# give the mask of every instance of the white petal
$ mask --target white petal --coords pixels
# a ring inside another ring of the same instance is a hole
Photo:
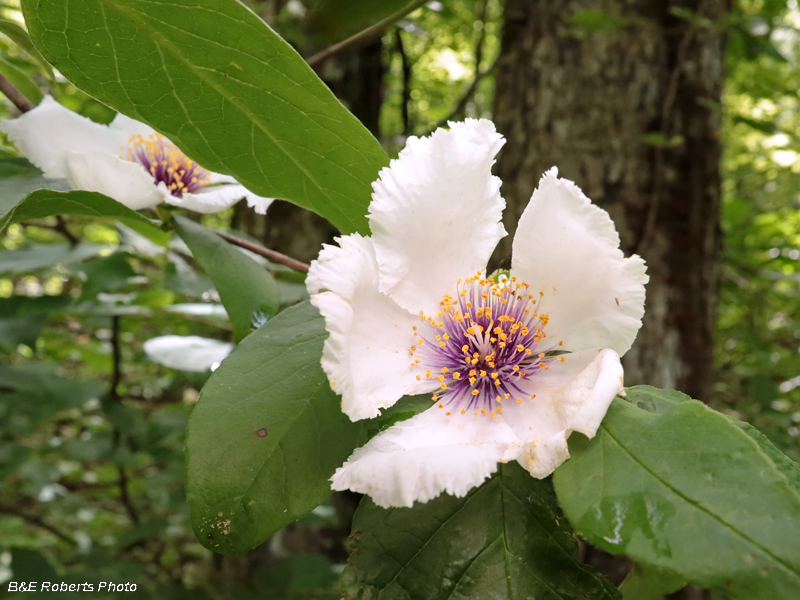
[[[378,417],[380,408],[392,406],[401,396],[431,391],[437,382],[416,379],[415,371],[411,366],[410,348],[415,342],[412,327],[422,321],[397,305],[392,299],[378,291],[378,273],[371,239],[356,234],[338,238],[340,247],[325,245],[317,260],[312,262],[306,282],[312,304],[318,308],[325,319],[329,336],[324,345],[322,364],[334,390],[342,395],[342,410],[353,420]]]
[[[520,220],[513,244],[512,273],[529,284],[532,290],[544,292],[540,310],[550,316],[550,323],[546,330],[549,339],[555,342],[563,340],[565,349],[575,351],[591,348],[612,348],[622,356],[631,346],[639,330],[644,312],[645,284],[649,280],[644,262],[638,255],[626,259],[619,247],[619,237],[607,212],[594,205],[573,182],[558,178],[555,167],[543,176]]]
[[[118,155],[124,151],[120,148],[128,141],[126,136],[104,125],[98,124],[62,106],[48,94],[37,107],[17,118],[0,122],[0,128],[16,146],[31,162],[44,171],[44,175],[49,178],[66,178],[67,173],[64,161],[66,152],[103,152]]]
[[[184,193],[181,198],[171,195],[166,200],[169,204],[194,211],[206,214],[219,212],[233,205],[243,198],[247,200],[249,206],[254,207],[259,214],[265,214],[267,208],[273,200],[259,197],[253,194],[243,186],[237,184],[233,185],[217,185],[206,188],[194,193]]]
[[[494,158],[505,141],[490,121],[468,119],[462,123],[450,123],[450,131],[439,129],[430,136],[422,138],[411,137],[397,159],[380,172],[380,178],[375,182],[369,217],[380,271],[380,290],[390,295],[403,307],[416,314],[434,312],[445,293],[452,292],[457,279],[468,277],[485,268],[488,259],[497,243],[506,233],[500,218],[505,204],[499,193],[500,180],[490,174]]]
[[[125,115],[118,113],[110,124],[109,127],[113,130],[121,132],[127,140],[134,135],[140,135],[145,138],[156,133],[154,129],[144,123],[134,119],[130,118]]]
[[[445,492],[458,497],[464,496],[470,489],[479,485],[496,470],[498,462],[512,460],[517,457],[520,450],[520,442],[503,419],[455,413],[448,416],[445,410],[435,406],[410,419],[396,424],[376,436],[364,446],[358,449],[332,477],[332,486],[335,491],[348,489],[370,495],[377,504],[384,507],[397,506],[411,507],[415,501],[425,502]]]
[[[175,369],[193,372],[204,372],[212,368],[226,358],[234,348],[232,344],[213,339],[191,336],[166,335],[150,339],[144,342],[143,349],[150,360],[159,364]]]
[[[565,355],[564,362],[553,361],[549,370],[541,370],[522,386],[527,393],[521,405],[511,401],[503,403],[503,417],[518,436],[526,442],[523,453],[518,460],[534,476],[540,478],[547,476],[569,456],[566,441],[572,431],[577,431],[590,438],[594,436],[613,398],[622,390],[623,372],[618,355],[611,349],[592,349]],[[536,394],[532,400],[529,394]]]
[[[164,201],[168,193],[163,185],[157,187],[153,178],[140,164],[121,159],[111,154],[98,152],[90,153],[71,153],[65,153],[66,175],[74,189],[78,189],[99,192],[112,198],[134,210],[152,207]]]

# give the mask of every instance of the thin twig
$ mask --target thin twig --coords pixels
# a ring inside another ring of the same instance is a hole
[[[403,127],[402,135],[409,135],[411,131],[410,114],[411,92],[410,85],[412,74],[412,67],[407,54],[405,50],[402,38],[402,28],[397,27],[395,33],[396,37],[395,44],[396,49],[401,58],[402,72],[401,112]]]
[[[118,388],[122,377],[121,364],[120,327],[120,315],[113,315],[111,318],[111,336],[110,341],[112,348],[112,373],[109,388],[109,394],[112,399],[116,401],[120,399]]]
[[[317,69],[320,65],[329,59],[346,51],[365,44],[380,36],[388,27],[400,19],[430,0],[417,0],[407,6],[379,22],[346,39],[315,54],[306,61],[313,69]]]
[[[129,493],[127,474],[122,466],[118,466],[118,486],[120,490],[120,499],[127,512],[129,517],[134,525],[138,525],[140,521],[138,513],[132,503]]]
[[[109,385],[109,395],[113,402],[120,402],[119,385],[122,379],[122,357],[120,339],[120,315],[112,315],[111,320],[111,336],[110,341],[112,348],[112,373]],[[129,491],[127,474],[122,466],[117,465],[118,477],[117,483],[119,488],[120,500],[133,524],[137,525],[141,520],[131,500]],[[113,441],[115,448],[122,438],[122,432],[115,426],[113,432]]]
[[[0,91],[23,113],[27,112],[33,109],[34,107],[33,103],[23,94],[6,78],[0,73]]]
[[[55,527],[45,522],[38,516],[27,514],[10,505],[0,504],[0,513],[16,516],[28,522],[29,523],[47,531],[66,542],[72,545],[77,545],[76,541]]]
[[[307,273],[309,269],[309,265],[273,250],[264,247],[223,232],[215,231],[215,233],[230,243],[250,251],[269,260],[274,263],[282,264],[298,272]]]
[[[491,65],[484,70],[479,72],[465,92],[455,109],[446,117],[437,123],[436,128],[446,126],[447,122],[464,112],[466,105],[475,92],[482,79],[492,72],[498,63],[499,56]]]

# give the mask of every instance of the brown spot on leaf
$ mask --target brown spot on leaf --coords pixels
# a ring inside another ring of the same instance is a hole
[[[209,540],[213,540],[214,538],[213,534],[212,533],[208,533],[206,537]]]
[[[267,437],[268,433],[267,429],[262,427],[262,428],[258,429],[253,433],[253,437],[258,438],[263,438]]]

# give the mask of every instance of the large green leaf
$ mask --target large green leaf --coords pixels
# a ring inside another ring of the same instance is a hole
[[[329,478],[357,446],[393,422],[410,417],[431,405],[429,399],[418,397],[403,400],[375,420],[353,423],[340,411],[340,398],[331,389],[319,363],[326,334],[322,317],[307,301],[282,312],[244,340],[213,374],[201,392],[201,397],[191,416],[187,434],[187,499],[191,508],[193,526],[199,540],[210,549],[223,554],[240,555],[261,543],[280,528],[312,510],[331,494]]]
[[[0,217],[0,229],[10,222],[17,222],[57,215],[71,215],[112,218],[140,227],[154,227],[153,223],[144,216],[107,196],[96,192],[82,191],[56,191],[48,189],[41,189],[29,194]]]
[[[500,466],[496,475],[462,499],[446,495],[410,508],[382,509],[365,496],[354,518],[350,563],[342,574],[342,587],[346,597],[374,600],[444,600],[454,598],[513,600],[531,598],[573,599],[578,600],[620,598],[612,583],[599,576],[576,558],[576,541],[558,507],[549,480],[535,480],[515,462]]]
[[[235,337],[240,340],[249,335],[253,328],[253,323],[257,322],[265,316],[274,316],[280,305],[280,293],[276,282],[268,271],[209,229],[182,217],[176,217],[176,227],[179,234],[189,247],[194,257],[204,269],[218,291],[222,302],[230,318]]]
[[[325,216],[344,233],[367,230],[366,214],[371,192],[370,184],[388,160],[377,141],[338,101],[300,57],[256,15],[234,0],[23,0],[22,5],[31,38],[45,57],[76,85],[108,105],[159,130],[206,168],[233,175],[251,190],[264,196],[285,198]]]
[[[576,530],[593,543],[612,553],[625,553],[644,566],[663,569],[698,584],[717,589],[738,599],[795,600],[800,582],[800,467],[784,456],[755,430],[676,392],[642,387],[628,390],[629,403],[616,398],[593,441],[574,434],[570,439],[571,459],[557,470],[554,479],[559,501]]]
[[[0,275],[15,275],[35,272],[41,269],[53,267],[60,264],[68,264],[81,261],[98,254],[104,247],[87,243],[81,243],[74,246],[67,244],[36,245],[16,250],[7,250],[0,253]]]
[[[54,180],[44,178],[41,171],[24,158],[0,158],[0,230],[7,222],[6,215],[26,196],[35,190],[45,188],[68,190],[70,186],[66,180]]]

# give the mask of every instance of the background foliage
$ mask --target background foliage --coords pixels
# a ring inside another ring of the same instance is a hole
[[[137,581],[143,597],[196,599],[232,597],[305,598],[338,598],[338,579],[348,555],[345,546],[354,504],[344,495],[335,495],[240,560],[210,553],[196,539],[191,528],[184,484],[186,422],[210,371],[173,368],[178,357],[145,352],[145,342],[161,335],[197,336],[230,343],[264,322],[248,322],[247,315],[259,309],[265,318],[306,298],[301,275],[247,254],[267,269],[259,285],[276,301],[271,306],[245,306],[228,316],[209,277],[215,268],[202,249],[217,240],[168,235],[136,219],[100,220],[74,213],[64,219],[44,218],[31,207],[9,218],[0,253],[0,579]],[[778,448],[800,460],[800,271],[800,101],[800,11],[795,0],[741,0],[728,26],[731,38],[726,93],[721,110],[725,118],[724,209],[725,250],[718,328],[716,409],[758,426]],[[410,134],[424,135],[449,118],[492,115],[492,69],[499,45],[501,3],[497,0],[427,2],[384,33],[381,50],[385,66],[378,138],[392,157]],[[109,122],[114,113],[70,84],[43,59],[28,40],[17,4],[0,4],[0,71],[35,103],[45,90],[69,107],[99,122]],[[291,2],[249,2],[249,6],[306,56],[384,16],[386,2],[372,13],[340,11],[337,2]],[[30,190],[52,186],[8,145],[0,147],[0,213],[4,214]],[[206,226],[229,230],[255,219],[238,208],[201,218]],[[614,25],[604,14],[580,14],[568,21],[585,36]],[[545,485],[536,491],[543,504],[552,505],[552,491]],[[320,71],[323,78],[335,78],[337,65],[328,62]],[[431,505],[430,511],[453,511],[452,499]],[[365,510],[355,520],[372,528],[376,518]],[[510,483],[497,489],[513,489],[515,472],[503,470]],[[0,117],[15,116],[12,106],[3,102]],[[369,432],[353,431],[354,439]]]

